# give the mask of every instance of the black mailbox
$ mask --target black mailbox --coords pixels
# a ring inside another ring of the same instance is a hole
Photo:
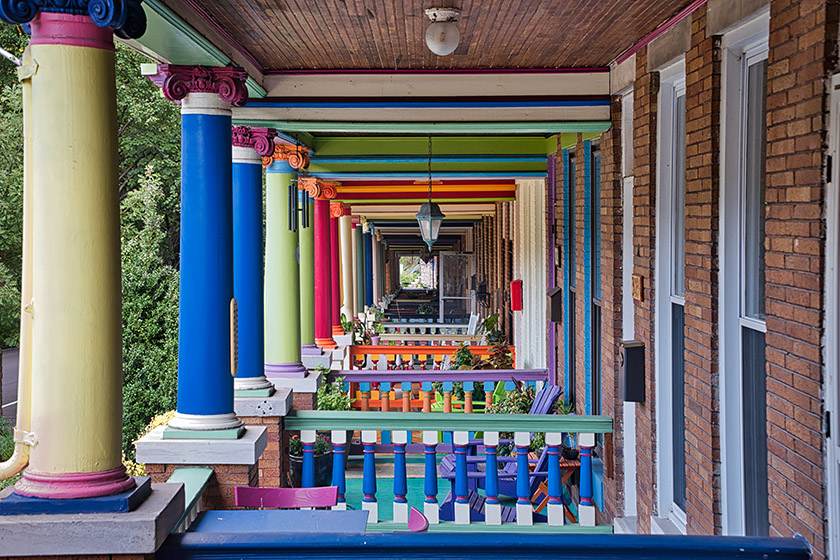
[[[548,299],[548,317],[549,321],[557,323],[562,323],[563,319],[563,296],[561,287],[556,287],[548,291],[547,295]]]
[[[645,402],[645,348],[643,342],[634,340],[620,342],[619,386],[619,397],[626,402],[636,402],[641,403]]]

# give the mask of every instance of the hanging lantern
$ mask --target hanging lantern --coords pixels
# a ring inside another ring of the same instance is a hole
[[[442,221],[445,217],[440,208],[436,203],[432,202],[432,176],[431,172],[432,152],[432,144],[431,135],[429,137],[428,184],[429,188],[428,197],[428,202],[423,204],[420,208],[419,212],[415,215],[419,225],[422,239],[427,245],[430,251],[438,238]]]

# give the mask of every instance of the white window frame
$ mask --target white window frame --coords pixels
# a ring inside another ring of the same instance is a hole
[[[673,199],[672,195],[674,178],[672,166],[674,154],[673,145],[676,97],[685,95],[685,62],[683,57],[661,70],[657,126],[658,147],[670,146],[669,150],[659,149],[657,155],[656,207],[655,286],[668,286],[655,301],[655,328],[656,336],[654,342],[657,396],[656,408],[658,507],[658,515],[671,521],[681,533],[686,534],[686,512],[674,502],[673,456],[672,379],[672,347],[671,343],[672,303],[684,304],[684,297],[673,295],[673,257],[672,230]]]
[[[743,535],[745,530],[745,492],[743,436],[743,403],[741,354],[742,344],[742,325],[766,332],[764,322],[742,317],[743,291],[742,279],[743,272],[741,243],[726,243],[727,239],[742,240],[744,176],[743,161],[743,138],[745,122],[744,97],[747,62],[757,60],[768,48],[769,26],[769,5],[723,33],[721,112],[720,220],[719,235],[720,263],[719,310],[720,385],[721,391],[721,504],[723,531],[724,535]]]
[[[824,338],[822,342],[825,355],[825,409],[831,418],[831,425],[827,426],[832,437],[826,438],[826,492],[828,519],[827,550],[830,560],[840,560],[840,477],[840,447],[837,442],[840,437],[840,424],[838,420],[840,404],[840,197],[837,188],[840,174],[840,99],[840,73],[832,78],[829,125],[829,152],[832,158],[831,181],[826,186],[826,240]]]

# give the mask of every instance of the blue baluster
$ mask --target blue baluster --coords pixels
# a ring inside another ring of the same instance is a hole
[[[454,507],[455,519],[455,523],[460,524],[469,524],[470,520],[467,462],[467,446],[469,442],[469,436],[468,432],[462,431],[456,431],[453,435],[453,441],[455,458],[456,462],[455,467],[455,502]]]
[[[394,431],[392,435],[395,447],[394,466],[394,494],[393,519],[395,523],[408,523],[407,483],[406,456],[407,431]]]
[[[345,469],[345,460],[347,432],[344,430],[333,430],[331,435],[333,446],[333,460],[332,485],[338,487],[338,492],[337,505],[332,508],[342,510],[346,509],[346,505],[345,494],[346,490]]]
[[[501,525],[501,508],[498,497],[498,488],[497,449],[499,437],[498,432],[485,432],[484,437],[486,473],[485,474],[485,492],[486,496],[485,509],[485,523],[488,525]]]
[[[528,454],[530,442],[530,433],[526,432],[515,432],[514,437],[514,442],[516,447],[517,459],[516,489],[517,491],[517,504],[516,509],[518,525],[532,525],[533,521],[533,512],[530,500],[530,480],[528,464]]]
[[[301,439],[303,446],[302,471],[301,478],[301,487],[305,488],[314,487],[315,481],[314,447],[315,437],[315,430],[301,430]]]
[[[560,462],[561,444],[563,435],[559,433],[552,433],[550,432],[546,434],[546,442],[548,459],[547,491],[548,501],[547,512],[549,525],[554,525],[558,526],[564,524],[564,508],[562,500],[562,475],[560,467]]]
[[[363,468],[363,500],[362,509],[369,511],[368,523],[378,523],[378,506],[376,498],[377,487],[376,482],[375,459],[376,430],[362,430],[362,440],[364,453]]]
[[[594,434],[590,433],[579,434],[580,454],[580,498],[579,517],[578,521],[581,526],[595,526],[595,509],[593,499],[592,455],[592,449],[595,445]]]
[[[423,438],[425,457],[424,488],[425,495],[424,506],[424,514],[430,523],[439,523],[439,505],[437,499],[437,493],[438,489],[437,480],[437,467],[436,456],[437,432],[431,431],[423,431]]]

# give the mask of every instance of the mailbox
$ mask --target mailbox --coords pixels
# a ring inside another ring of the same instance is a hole
[[[555,323],[563,323],[563,296],[562,287],[556,287],[548,291],[547,295],[548,301],[548,320]]]
[[[619,365],[619,396],[623,401],[641,403],[645,402],[645,347],[643,342],[634,340],[620,342]]]
[[[522,311],[522,280],[513,280],[510,285],[510,305],[511,311]]]

